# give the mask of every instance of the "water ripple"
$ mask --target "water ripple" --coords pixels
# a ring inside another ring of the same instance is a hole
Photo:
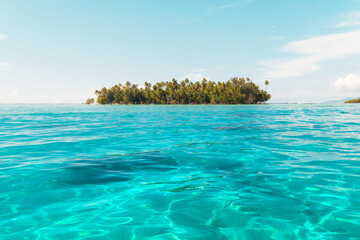
[[[281,105],[231,106],[96,106],[74,105],[0,105],[0,227],[1,239],[238,239],[360,239],[360,148],[360,105]]]

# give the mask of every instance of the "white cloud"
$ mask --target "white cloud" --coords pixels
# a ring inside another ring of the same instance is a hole
[[[7,37],[7,35],[3,33],[0,32],[0,40],[5,40]]]
[[[4,62],[0,62],[0,70],[5,70],[9,68],[9,64]]]
[[[12,95],[14,97],[16,97],[18,95],[19,91],[20,90],[17,89],[13,90]]]
[[[360,11],[353,11],[348,13],[347,13],[341,16],[340,15],[341,22],[334,26],[337,27],[349,27],[360,26]]]
[[[262,65],[266,68],[265,73],[267,78],[282,78],[299,76],[313,72],[321,68],[321,64],[325,61],[343,58],[354,55],[360,55],[360,29],[343,33],[342,33],[319,36],[297,41],[290,42],[281,49],[286,52],[296,54],[300,56],[285,60],[275,60],[263,63]]]
[[[360,90],[360,76],[353,73],[351,73],[349,74],[343,78],[340,78],[331,84],[339,90],[342,91],[356,91]]]
[[[239,2],[228,4],[222,5],[215,8],[211,9],[206,12],[206,14],[211,14],[215,12],[220,10],[233,8],[241,5],[244,6],[252,2],[257,1],[255,0],[244,0]]]
[[[191,81],[202,81],[205,77],[208,81],[210,79],[203,73],[194,71],[194,72],[186,74],[184,78],[186,79],[186,78],[190,80]]]

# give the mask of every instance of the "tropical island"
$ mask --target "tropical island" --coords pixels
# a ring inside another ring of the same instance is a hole
[[[108,89],[105,87],[100,90],[96,90],[95,93],[97,96],[96,103],[99,104],[253,104],[264,103],[270,99],[271,95],[264,90],[261,90],[258,85],[253,82],[248,78],[240,78],[234,77],[225,82],[220,82],[208,81],[204,78],[202,81],[192,82],[186,79],[179,83],[175,78],[171,81],[163,82],[159,82],[153,85],[145,81],[144,87],[140,87],[127,81],[125,85],[118,84]],[[86,104],[91,104],[95,103],[94,97],[87,99]],[[267,87],[269,83],[266,79],[265,86]]]
[[[360,103],[360,98],[357,99],[349,100],[344,103]]]

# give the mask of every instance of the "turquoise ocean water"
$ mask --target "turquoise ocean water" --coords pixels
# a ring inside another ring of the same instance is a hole
[[[360,105],[321,105],[187,106],[98,106],[76,105],[0,105],[0,239],[208,239],[360,239]]]

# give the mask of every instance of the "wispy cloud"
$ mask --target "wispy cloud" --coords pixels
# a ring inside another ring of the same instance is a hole
[[[268,78],[282,78],[299,76],[316,71],[321,68],[321,64],[325,61],[343,58],[355,55],[360,55],[360,29],[343,33],[324,35],[297,41],[290,42],[283,47],[282,51],[289,53],[295,54],[298,56],[288,59],[272,60],[261,64],[265,67],[265,73]]]
[[[19,91],[20,90],[17,89],[13,90],[12,95],[14,97],[16,97],[18,95]]]
[[[3,33],[0,32],[0,40],[5,40],[7,37],[7,35]]]
[[[198,70],[203,70],[201,69],[197,69],[190,73],[186,74],[184,78],[186,79],[186,78],[190,80],[191,81],[202,81],[205,77],[208,81],[209,80],[209,76],[208,78],[205,73]]]
[[[348,13],[347,13],[340,16],[340,23],[336,24],[335,27],[353,27],[360,26],[360,11],[353,11]]]
[[[0,62],[0,70],[7,70],[9,68],[9,64],[4,62]]]
[[[206,14],[211,14],[217,11],[227,9],[233,8],[241,5],[245,5],[251,2],[256,1],[254,0],[243,0],[235,3],[233,3],[222,5],[219,6],[214,8],[207,11]]]
[[[344,91],[356,91],[360,90],[360,76],[353,73],[351,73],[349,74],[343,78],[341,78],[330,84],[333,85],[337,90]]]

